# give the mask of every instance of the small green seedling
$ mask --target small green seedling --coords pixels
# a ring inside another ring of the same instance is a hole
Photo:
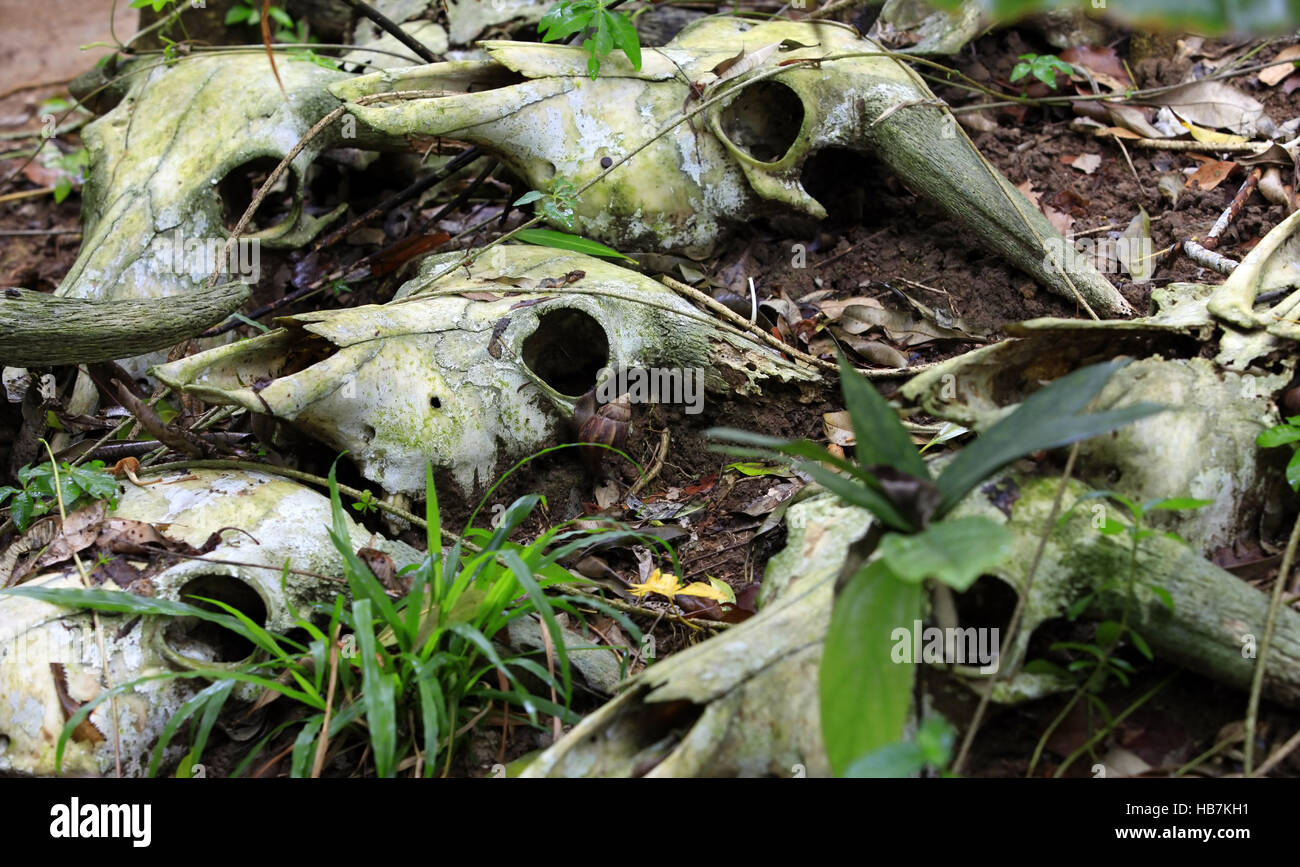
[[[598,77],[602,57],[606,57],[617,47],[623,51],[634,68],[639,71],[641,67],[641,54],[638,34],[632,20],[624,13],[610,10],[608,0],[561,0],[543,16],[538,25],[543,42],[555,42],[581,32],[585,35],[582,46],[588,53],[588,71],[593,80]]]
[[[25,532],[36,519],[58,509],[58,497],[55,487],[55,470],[49,462],[19,469],[17,477],[21,487],[0,486],[0,505],[10,500],[10,516],[18,530]],[[69,511],[90,501],[105,500],[115,507],[118,493],[118,482],[107,472],[103,461],[93,461],[86,465],[73,467],[65,461],[58,469],[58,486],[65,509]]]
[[[1019,62],[1014,66],[1010,79],[1013,84],[1031,74],[1037,79],[1055,90],[1057,84],[1055,75],[1058,71],[1067,76],[1073,74],[1074,70],[1070,64],[1051,54],[1043,55],[1028,53],[1019,56]]]

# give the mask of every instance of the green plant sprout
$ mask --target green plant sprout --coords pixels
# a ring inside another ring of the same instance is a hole
[[[1057,522],[1058,528],[1071,519],[1074,509],[1090,500],[1109,499],[1123,506],[1132,520],[1127,523],[1111,520],[1107,514],[1097,529],[1104,535],[1129,535],[1130,551],[1128,575],[1123,579],[1110,579],[1076,601],[1067,610],[1067,618],[1072,622],[1082,615],[1101,593],[1124,588],[1125,598],[1119,621],[1106,620],[1096,624],[1093,642],[1054,642],[1049,649],[1053,652],[1082,655],[1064,667],[1045,659],[1032,660],[1023,667],[1027,673],[1048,674],[1076,680],[1078,684],[1075,694],[1040,737],[1030,762],[1028,774],[1032,775],[1046,743],[1080,698],[1086,698],[1090,708],[1098,711],[1108,728],[1115,725],[1110,710],[1099,696],[1111,677],[1126,687],[1136,670],[1133,664],[1115,655],[1125,640],[1150,662],[1155,658],[1147,640],[1128,623],[1136,601],[1138,551],[1143,540],[1160,534],[1186,544],[1176,532],[1160,532],[1144,526],[1147,516],[1154,512],[1191,510],[1210,505],[1213,501],[1182,497],[1158,499],[1140,503],[1115,491],[1092,491],[1081,496]],[[1152,584],[1146,587],[1173,613],[1175,601],[1166,587]],[[1057,773],[1064,773],[1064,765]]]
[[[555,42],[581,32],[585,35],[581,46],[588,52],[588,73],[593,80],[598,77],[602,57],[606,57],[617,47],[623,51],[635,70],[641,70],[641,55],[639,39],[635,25],[629,17],[621,12],[611,10],[609,0],[561,0],[539,20],[538,29],[543,42]]]
[[[1123,361],[1092,365],[1070,373],[1026,398],[1017,409],[962,449],[935,480],[894,410],[884,398],[841,357],[839,361],[841,388],[855,438],[856,461],[844,459],[807,440],[790,441],[742,431],[714,430],[711,434],[743,445],[719,450],[744,457],[795,458],[800,469],[842,500],[865,509],[880,523],[848,552],[826,639],[819,676],[823,738],[832,771],[840,776],[884,746],[901,742],[911,706],[915,666],[891,660],[891,636],[898,625],[912,625],[922,614],[922,582],[934,581],[962,593],[1010,552],[1013,536],[1005,527],[984,516],[947,517],[966,495],[995,472],[1023,456],[1101,434],[1164,409],[1149,402],[1090,414],[1086,409]]]
[[[20,468],[16,474],[21,488],[6,486],[0,487],[0,504],[10,501],[10,517],[19,531],[25,532],[36,519],[57,510],[59,497],[55,490],[55,473],[53,463],[46,463]],[[60,491],[64,505],[70,511],[89,502],[103,500],[115,507],[118,493],[118,482],[107,472],[103,461],[96,460],[84,465],[73,467],[67,461],[61,464],[57,474]]]
[[[1056,89],[1057,85],[1055,74],[1058,71],[1068,76],[1072,74],[1074,70],[1070,64],[1051,54],[1043,55],[1028,53],[1019,56],[1019,62],[1014,66],[1009,80],[1014,83],[1031,74],[1037,79],[1051,88]]]

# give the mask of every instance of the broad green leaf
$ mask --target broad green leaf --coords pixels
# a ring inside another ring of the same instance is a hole
[[[948,466],[937,482],[944,496],[936,515],[941,516],[957,505],[965,495],[995,472],[1015,460],[1037,451],[1063,446],[1107,432],[1160,411],[1166,407],[1144,402],[1115,410],[1086,414],[1080,414],[1102,389],[1113,373],[1129,362],[1114,361],[1081,368],[1059,379],[1025,399],[1016,410],[966,446]]]
[[[823,737],[832,771],[842,776],[856,759],[902,739],[911,699],[915,662],[893,662],[896,629],[912,630],[921,610],[921,585],[898,579],[882,559],[867,563],[847,584],[836,599],[818,676]]]
[[[855,436],[857,462],[865,466],[886,465],[922,479],[931,479],[927,466],[913,444],[910,436],[899,420],[897,413],[870,383],[841,356],[838,358],[842,392]]]
[[[1148,589],[1166,606],[1171,613],[1174,611],[1174,601],[1171,593],[1165,587],[1158,585],[1148,585]]]
[[[641,70],[641,55],[639,37],[634,24],[629,17],[619,12],[605,12],[610,18],[610,27],[615,45],[623,50],[635,70]]]
[[[544,197],[544,193],[537,190],[530,190],[511,204],[516,207],[528,204]]]
[[[973,516],[941,521],[916,534],[887,533],[879,542],[880,556],[899,579],[913,583],[933,578],[961,592],[967,590],[977,578],[1006,558],[1011,551],[1014,538],[1009,530],[988,518]]]
[[[1297,450],[1287,465],[1285,472],[1285,476],[1288,483],[1294,490],[1300,490],[1300,450]]]
[[[624,259],[637,264],[635,260],[609,247],[583,237],[547,229],[521,229],[513,236],[520,241],[532,244],[577,252],[600,257]]]

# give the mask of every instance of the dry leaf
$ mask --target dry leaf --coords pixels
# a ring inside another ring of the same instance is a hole
[[[1183,127],[1187,129],[1196,141],[1213,144],[1242,144],[1248,141],[1245,137],[1206,129],[1185,121],[1181,121]]]
[[[853,446],[856,441],[849,416],[848,411],[837,411],[823,414],[823,430],[830,443],[840,446]]]
[[[1072,167],[1086,174],[1093,174],[1100,166],[1102,161],[1100,155],[1094,154],[1081,154],[1069,160],[1068,164]]]
[[[1076,46],[1063,51],[1058,57],[1077,68],[1081,67],[1087,70],[1098,83],[1113,91],[1125,91],[1133,87],[1133,82],[1114,48],[1086,46]]]
[[[1258,79],[1267,86],[1274,86],[1286,78],[1297,69],[1293,61],[1300,60],[1300,45],[1292,45],[1281,50],[1273,60],[1284,61],[1270,66],[1259,72]]]
[[[1188,180],[1188,185],[1206,191],[1212,190],[1231,174],[1236,167],[1236,163],[1231,161],[1216,161],[1203,163]]]
[[[1181,119],[1209,128],[1230,130],[1243,135],[1252,136],[1256,133],[1255,123],[1264,113],[1263,105],[1245,93],[1221,82],[1202,80],[1179,86],[1155,98],[1154,102],[1168,107],[1177,113]]]

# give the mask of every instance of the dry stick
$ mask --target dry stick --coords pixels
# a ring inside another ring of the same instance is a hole
[[[433,63],[438,62],[438,57],[427,47],[412,37],[394,22],[369,5],[359,0],[344,0],[350,7],[359,12],[413,51],[426,62]]]
[[[1244,772],[1247,777],[1252,773],[1254,737],[1268,654],[1270,649],[1283,590],[1290,576],[1300,538],[1300,515],[1294,525],[1273,590],[1267,615],[1264,634],[1258,648],[1258,657],[1253,676],[1245,724]]]
[[[1236,217],[1252,193],[1257,187],[1262,176],[1262,168],[1256,167],[1249,174],[1226,209],[1222,213],[1203,241],[1188,238],[1182,245],[1183,252],[1197,264],[1227,275],[1231,274],[1240,263],[1215,252],[1222,234]]]
[[[307,285],[288,294],[247,314],[246,318],[256,320],[285,306],[318,293],[329,283],[344,278],[348,272],[342,268],[324,277],[316,279]],[[498,166],[499,161],[491,160],[467,188],[440,209],[416,230],[416,234],[436,225],[443,218],[464,203]],[[231,320],[200,333],[199,338],[214,337],[232,330],[244,323],[238,319]],[[367,265],[386,251],[381,249],[351,266],[353,270]]]
[[[1045,528],[1041,536],[1023,588],[1019,594],[1016,607],[1007,630],[1007,646],[1013,646],[1035,577],[1045,552],[1047,541],[1054,528],[1068,482],[1071,477],[1080,446],[1077,441],[1071,449],[1047,519]],[[960,774],[990,700],[995,684],[1007,667],[1000,666],[981,696],[979,704],[963,739],[962,745],[952,766],[953,774]]]
[[[1237,216],[1251,194],[1256,188],[1262,176],[1262,167],[1255,167],[1248,175],[1228,206],[1220,216],[1205,238],[1201,243],[1202,247],[1208,250],[1216,249],[1222,234]]]
[[[336,623],[331,636],[331,645],[329,661],[329,679],[326,706],[316,753],[311,774],[311,778],[319,778],[323,769],[329,742],[329,728],[337,682],[338,661],[339,657],[338,634],[340,624]]]
[[[1251,776],[1256,777],[1263,777],[1300,745],[1300,731],[1298,731],[1272,754]]]
[[[1250,142],[1242,143],[1218,143],[1182,140],[1170,140],[1143,138],[1129,139],[1133,145],[1154,149],[1174,151],[1213,153],[1234,153],[1253,154],[1268,149],[1269,143]]]
[[[269,193],[272,186],[278,181],[292,161],[312,139],[347,111],[347,103],[338,106],[311,127],[305,135],[285,156],[271,173],[252,199],[231,233],[209,278],[208,287],[214,286],[219,278],[221,271],[222,263],[228,261],[233,247],[246,228],[256,210]]]
[[[666,275],[661,275],[660,280],[670,288],[725,319],[743,331],[778,350],[828,373],[838,374],[838,367],[832,363],[803,352],[783,342],[759,326],[740,316],[708,295]],[[859,369],[858,373],[869,379],[883,379],[909,376],[937,366],[942,362],[929,362],[904,368]]]

